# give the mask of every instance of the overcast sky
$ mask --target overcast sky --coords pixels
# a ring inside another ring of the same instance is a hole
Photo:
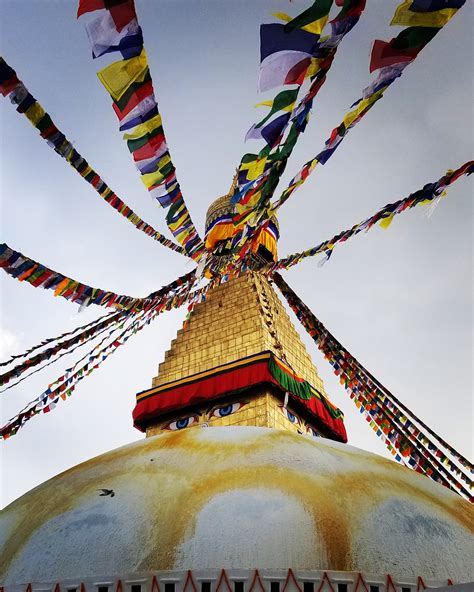
[[[464,178],[454,185],[430,219],[421,207],[397,217],[387,231],[377,228],[338,247],[330,261],[321,269],[313,257],[283,275],[325,325],[383,384],[461,452],[472,457],[472,180]],[[320,167],[280,211],[280,256],[308,248],[361,220],[389,202],[402,198],[472,158],[472,4],[466,4],[347,138],[325,167]],[[201,234],[208,203],[227,191],[242,153],[260,149],[258,142],[243,143],[245,132],[263,114],[252,106],[261,99],[256,90],[259,61],[259,24],[273,21],[271,13],[280,9],[297,15],[310,1],[136,0],[165,131],[187,205]],[[1,150],[1,236],[11,247],[79,281],[123,294],[144,296],[192,268],[185,258],[160,246],[123,219],[41,139],[28,121],[6,100],[0,100]],[[121,136],[109,97],[94,74],[107,63],[92,59],[83,24],[75,19],[76,2],[65,0],[1,0],[1,53],[63,132],[116,193],[150,224],[167,233],[162,209],[148,197]],[[1,444],[1,505],[7,504],[39,483],[84,460],[143,437],[131,424],[135,393],[147,388],[184,317],[185,310],[169,312],[133,338],[49,414],[35,417],[14,437]],[[305,161],[319,152],[327,136],[371,79],[367,68],[373,39],[390,39],[401,29],[387,26],[399,0],[370,0],[358,27],[343,41],[326,83],[317,97],[310,124],[290,160],[281,189]],[[2,275],[1,308],[1,359],[96,318],[105,311],[93,305],[79,315],[76,305]],[[334,402],[345,411],[350,444],[385,455],[383,446],[361,417],[311,340],[302,335]],[[2,424],[45,389],[74,359],[74,353],[1,396]]]

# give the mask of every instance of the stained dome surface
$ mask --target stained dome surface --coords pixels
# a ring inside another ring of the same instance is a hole
[[[239,427],[193,428],[150,438],[112,451],[77,466],[40,485],[4,509],[0,521],[0,581],[4,584],[153,570],[219,568],[277,568],[341,570],[454,580],[459,582],[474,580],[471,562],[473,555],[474,508],[460,497],[423,476],[376,455],[343,444],[267,428]],[[102,489],[112,491],[114,495],[100,495]]]

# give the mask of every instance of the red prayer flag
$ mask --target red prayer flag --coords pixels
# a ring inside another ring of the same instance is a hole
[[[390,66],[401,63],[413,61],[421,50],[422,46],[415,47],[405,50],[394,48],[392,42],[394,40],[387,42],[380,40],[375,40],[372,49],[370,65],[370,72],[372,72],[383,67]]]
[[[19,80],[15,74],[13,77],[5,81],[1,84],[0,85],[0,91],[4,97],[5,97],[13,91],[15,87],[19,84]]]
[[[135,162],[154,157],[164,141],[165,143],[165,138],[164,134],[159,134],[159,135],[152,137],[145,145],[138,149],[133,152],[133,157]]]
[[[79,0],[79,2],[77,14],[77,18],[88,12],[91,12],[96,10],[105,8],[104,4],[104,0]]]
[[[284,81],[285,85],[293,84],[302,85],[304,81],[306,72],[311,63],[311,58],[305,58],[293,66],[288,72]]]
[[[152,82],[148,81],[139,87],[132,95],[126,106],[121,111],[116,103],[113,103],[113,108],[119,120],[121,120],[137,106],[144,99],[149,96],[153,93],[153,89]]]
[[[124,27],[129,24],[132,20],[136,18],[136,14],[133,0],[127,0],[124,2],[107,7],[113,19],[118,32],[121,32]],[[105,0],[106,5],[111,3],[106,0]]]

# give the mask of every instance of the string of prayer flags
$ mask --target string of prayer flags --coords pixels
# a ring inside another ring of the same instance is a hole
[[[460,453],[436,433],[418,417],[411,412],[402,402],[391,393],[389,393],[389,398],[385,398],[389,407],[395,405],[408,415],[412,415],[412,420],[414,421],[431,435],[439,441],[439,442],[464,469],[470,474],[474,473],[474,465]],[[406,429],[417,436],[420,434],[412,422],[405,417],[402,422]],[[366,371],[369,378],[380,390],[385,390],[375,377]],[[425,437],[421,437],[420,441],[425,445],[433,452],[434,450],[430,448],[429,440]],[[464,482],[469,482],[459,469],[453,466],[453,470],[459,474]],[[451,463],[443,461],[446,465]]]
[[[314,100],[325,82],[341,41],[357,24],[365,8],[366,0],[343,0],[341,9],[331,23],[331,34],[320,39],[305,73],[305,77],[309,77],[311,81],[309,89],[291,114],[284,114],[278,117],[264,128],[258,130],[255,125],[247,135],[245,139],[263,137],[271,148],[275,148],[275,152],[268,160],[268,169],[267,174],[262,176],[257,185],[252,185],[240,188],[240,194],[235,196],[233,200],[236,205],[237,212],[234,216],[234,224],[239,225],[242,220],[248,221],[253,218],[257,217],[250,234],[256,231],[268,218],[266,210],[270,199],[276,188],[299,137],[305,130],[308,123]],[[242,238],[239,244],[234,245],[234,249],[240,258],[242,251]],[[281,140],[289,124],[290,128],[284,140]],[[258,158],[265,156],[262,150]]]
[[[350,393],[351,398],[376,432],[386,443],[396,460],[404,462],[416,470],[420,468],[420,451],[417,447],[421,444],[428,449],[423,451],[428,459],[427,470],[432,472],[430,466],[436,465],[437,474],[432,478],[448,486],[454,485],[455,490],[460,490],[469,497],[468,492],[459,481],[453,480],[452,472],[465,483],[470,484],[469,478],[432,442],[402,413],[398,412],[394,397],[360,365],[322,325],[277,274],[274,279],[300,320],[331,364],[336,374]],[[411,416],[413,421],[420,421],[405,406],[405,411]],[[451,448],[457,461],[464,458]],[[432,432],[438,441],[442,440]]]
[[[394,81],[400,77],[407,65],[414,61],[421,51],[448,22],[464,4],[466,0],[447,0],[440,3],[438,0],[404,0],[396,10],[390,25],[409,26],[389,42],[374,40],[369,67],[370,72],[377,71],[376,77],[370,85],[363,90],[362,97],[352,105],[353,109],[347,113],[343,120],[331,133],[325,144],[325,148],[315,157],[306,163],[289,184],[278,200],[273,205],[272,210],[279,208],[308,177],[318,163],[324,165],[333,154],[347,134],[370,110]]]
[[[74,336],[64,340],[59,341],[54,345],[28,358],[24,361],[6,372],[0,375],[0,386],[7,384],[14,378],[18,378],[23,374],[38,365],[48,360],[66,349],[66,353],[70,353],[72,348],[78,345],[83,345],[103,332],[111,325],[115,324],[121,321],[124,313],[118,312],[108,316],[104,319]]]
[[[370,72],[392,66],[413,61],[425,46],[449,21],[464,4],[466,0],[404,0],[398,7],[390,24],[408,27],[396,37],[388,42],[376,40],[373,46],[370,65]]]
[[[120,320],[94,348],[69,368],[40,395],[32,401],[0,429],[0,438],[6,439],[16,434],[21,427],[35,415],[52,411],[61,399],[65,401],[73,392],[80,381],[91,374],[112,354],[116,352],[118,348],[125,344],[131,336],[139,332],[162,312],[180,307],[190,299],[197,301],[204,299],[208,286],[191,293],[195,280],[195,270],[189,273],[154,293],[152,303],[148,308],[138,312],[126,312]],[[168,293],[173,292],[172,298]],[[117,335],[118,330],[122,332]]]
[[[300,88],[305,79],[307,71],[317,50],[321,31],[328,18],[333,0],[316,0],[311,7],[293,19],[285,14],[278,13],[274,15],[289,22],[285,24],[275,23],[261,25],[260,32],[260,46],[261,62],[259,82],[259,91],[266,91],[279,86],[296,85],[296,88],[280,91],[273,100],[261,102],[257,106],[268,106],[272,109],[261,122],[252,126],[247,135],[246,139],[264,139],[270,147],[274,147],[275,143],[280,141],[283,131],[286,127]],[[239,176],[239,188],[247,181],[252,180],[251,176],[245,177],[242,173],[244,168]],[[275,114],[279,115],[268,124],[264,125]],[[259,160],[263,157],[260,153]]]
[[[286,14],[278,13],[273,15],[284,20],[286,24],[274,23],[260,25],[260,46],[261,62],[259,82],[259,91],[266,91],[277,87],[290,85],[296,88],[282,90],[272,100],[258,103],[257,106],[267,106],[271,109],[264,119],[250,128],[245,140],[254,139],[265,140],[265,146],[258,155],[247,154],[242,158],[238,172],[238,184],[232,201],[236,204],[237,212],[234,222],[238,227],[248,220],[247,212],[253,209],[260,200],[261,189],[271,167],[269,152],[279,144],[288,125],[300,88],[304,81],[313,59],[318,50],[321,31],[328,19],[333,0],[316,0],[311,6],[293,19]],[[256,188],[254,182],[258,182],[260,187]]]
[[[151,319],[152,311],[146,313],[130,314],[131,323],[118,335],[114,335],[124,326],[115,327],[92,350],[77,362],[55,381],[49,385],[47,389],[27,405],[15,416],[8,421],[0,430],[0,438],[6,439],[14,435],[33,417],[41,413],[47,413],[53,410],[61,399],[65,401],[75,389],[77,383],[97,369],[108,356],[112,354],[127,341],[130,336],[142,328],[147,319]],[[80,367],[80,365],[84,360],[88,361]]]
[[[46,339],[40,343],[30,348],[26,351],[24,353],[11,356],[9,360],[0,363],[0,367],[6,366],[21,358],[24,358],[28,356],[32,353],[40,349],[53,342],[56,342],[67,337],[77,334],[78,332],[87,330],[93,328],[97,324],[110,317],[117,314],[114,310],[105,315],[80,327],[75,328],[71,331],[64,333],[59,336],[51,338]]]
[[[79,305],[87,305],[94,304],[102,306],[119,308],[123,310],[137,310],[145,304],[146,299],[120,295],[87,285],[70,278],[47,267],[12,249],[5,244],[0,244],[0,265],[7,274],[19,281],[25,281],[35,287],[54,290],[54,296],[60,296]]]
[[[87,181],[105,201],[138,229],[171,250],[184,254],[183,248],[165,237],[150,225],[144,221],[126,204],[120,199],[72,145],[66,137],[56,126],[50,116],[36,100],[18,78],[14,70],[6,63],[4,59],[0,57],[0,91],[4,96],[8,96],[13,104],[17,105],[17,112],[24,114],[51,148],[69,163],[71,167]]]
[[[188,256],[198,261],[204,253],[205,247],[192,221],[185,203],[170,154],[155,96],[147,58],[133,0],[79,0],[78,16],[94,11],[97,15],[85,25],[92,48],[93,59],[108,53],[119,52],[122,59],[114,62],[98,72],[99,79],[112,98],[114,110],[118,118],[120,131],[125,132],[123,136],[144,184],[151,196],[166,210],[166,221],[169,228]]]
[[[8,390],[14,388],[19,384],[28,379],[33,375],[37,373],[42,371],[49,366],[57,362],[62,358],[67,355],[71,355],[78,349],[87,343],[95,339],[109,329],[106,327],[95,335],[73,346],[69,349],[61,352],[54,358],[47,361],[36,369],[32,369],[29,373],[22,376],[16,379],[16,381],[10,384],[1,390],[0,389],[0,394],[2,394]],[[123,314],[128,315],[128,312]],[[122,324],[121,322],[118,323]]]
[[[55,296],[60,296],[83,307],[92,304],[108,307],[113,307],[120,310],[136,312],[136,311],[149,308],[157,298],[161,298],[167,294],[174,296],[176,290],[181,291],[194,282],[195,271],[189,273],[175,281],[159,291],[151,294],[146,298],[135,298],[118,294],[89,286],[70,278],[47,267],[12,249],[5,244],[0,244],[0,267],[9,275],[19,281],[25,281],[34,287],[53,290]]]
[[[363,231],[367,232],[378,223],[382,228],[387,229],[395,216],[417,206],[432,203],[444,196],[448,187],[463,176],[468,176],[474,172],[474,161],[469,161],[455,170],[450,170],[436,182],[427,184],[421,189],[400,200],[386,205],[373,215],[361,222],[310,249],[281,259],[272,266],[270,270],[287,269],[297,264],[305,258],[324,253],[327,261],[332,254],[335,247]]]
[[[400,407],[398,400],[357,361],[326,328],[315,316],[288,285],[278,273],[274,273],[271,277],[304,327],[333,368],[333,370],[370,426],[383,441],[396,461],[403,463],[433,480],[453,490],[466,499],[471,500],[472,496],[468,488],[472,485],[471,479],[456,463],[460,464],[466,471],[473,468],[452,446],[447,447],[442,444],[443,440],[430,429],[430,434],[435,437],[430,439],[420,426],[421,422],[406,406]]]

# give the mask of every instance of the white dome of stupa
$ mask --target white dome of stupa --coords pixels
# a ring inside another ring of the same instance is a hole
[[[146,439],[98,456],[59,475],[21,497],[3,511],[0,524],[3,551],[0,556],[0,582],[4,585],[35,581],[56,582],[68,579],[160,570],[231,569],[337,570],[391,575],[395,578],[428,578],[461,582],[474,580],[473,555],[474,508],[456,494],[426,478],[391,461],[347,445],[273,429],[251,427],[192,428]]]

